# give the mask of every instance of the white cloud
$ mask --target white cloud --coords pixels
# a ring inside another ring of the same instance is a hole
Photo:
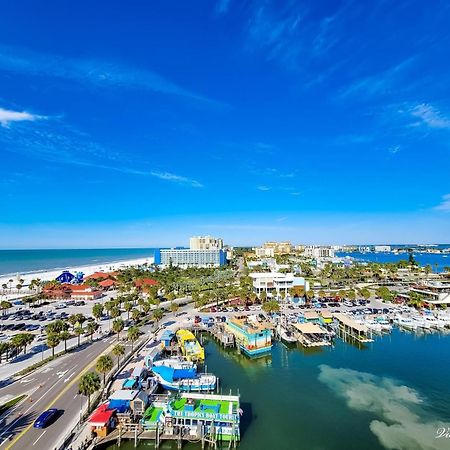
[[[439,110],[428,104],[423,103],[415,106],[410,110],[411,115],[419,119],[419,122],[413,125],[425,125],[432,128],[450,129],[450,119],[443,116]]]
[[[114,62],[97,59],[86,59],[64,58],[55,55],[38,53],[4,46],[0,46],[0,69],[10,72],[36,76],[41,76],[57,78],[76,83],[98,87],[111,88],[138,89],[185,97],[216,105],[224,106],[215,101],[182,87],[175,83],[150,70],[142,69]]]
[[[12,122],[33,121],[47,118],[44,116],[42,116],[23,111],[22,112],[9,110],[0,108],[0,125],[4,127],[8,127]]]
[[[184,185],[197,188],[202,188],[203,186],[201,183],[196,180],[192,179],[182,176],[167,172],[150,172],[150,175],[159,178],[163,180],[169,181],[182,185]]]
[[[259,185],[261,186],[257,186],[257,189],[261,191],[267,191],[271,190],[271,188],[267,186],[263,185]]]
[[[443,195],[441,203],[434,208],[434,209],[439,211],[450,212],[450,194]]]
[[[349,408],[360,411],[365,411],[375,414],[380,419],[371,421],[369,428],[385,448],[400,450],[439,450],[448,449],[448,442],[445,438],[437,439],[437,430],[446,425],[438,419],[429,415],[422,405],[423,401],[415,390],[400,384],[392,379],[354,370],[343,368],[336,369],[326,365],[320,365],[319,381],[325,384],[339,396],[345,400]]]

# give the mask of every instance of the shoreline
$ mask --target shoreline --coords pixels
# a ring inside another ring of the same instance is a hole
[[[67,270],[75,274],[77,272],[83,272],[86,276],[98,271],[114,271],[129,266],[133,266],[147,264],[151,264],[155,261],[153,256],[149,256],[128,260],[123,260],[84,265],[74,266],[37,271],[0,275],[0,286],[5,283],[8,284],[9,280],[14,279],[12,289],[15,290],[15,285],[19,279],[24,279],[23,288],[30,284],[31,280],[38,278],[44,281],[50,281],[60,275],[63,271]]]

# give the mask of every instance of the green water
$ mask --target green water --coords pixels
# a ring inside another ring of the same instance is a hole
[[[225,351],[211,341],[205,341],[208,370],[220,376],[222,393],[236,392],[238,388],[241,395],[241,406],[244,411],[241,424],[242,440],[239,446],[240,450],[267,449],[304,449],[311,450],[346,449],[371,450],[394,448],[409,450],[450,448],[450,439],[436,439],[436,429],[442,425],[450,426],[450,336],[435,334],[420,336],[395,331],[392,335],[377,339],[374,343],[361,348],[338,341],[334,347],[315,351],[304,351],[298,348],[289,348],[279,343],[275,344],[270,357],[251,360],[232,351]],[[142,450],[153,448],[152,442],[143,442],[137,447]],[[122,450],[135,448],[130,441],[121,446]],[[201,446],[185,445],[185,449],[199,449]],[[174,444],[166,443],[161,448],[176,448]],[[118,448],[110,445],[109,450]]]

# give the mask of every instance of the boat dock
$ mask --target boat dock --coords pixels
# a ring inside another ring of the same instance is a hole
[[[331,345],[331,341],[329,338],[329,333],[318,325],[313,323],[297,323],[293,325],[295,330],[295,334],[299,343],[305,347],[314,347],[327,346]]]
[[[206,328],[205,331],[209,332],[215,339],[219,344],[225,348],[228,347],[235,347],[235,338],[233,334],[226,331],[225,326],[223,322],[218,322],[220,323],[215,323],[212,327]]]
[[[350,338],[355,340],[361,343],[373,342],[372,333],[367,326],[358,323],[345,314],[339,313],[334,313],[333,318],[338,322],[339,326],[339,331],[344,339]]]

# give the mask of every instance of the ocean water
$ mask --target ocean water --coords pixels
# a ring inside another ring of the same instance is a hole
[[[116,249],[56,249],[34,250],[0,250],[0,275],[13,275],[55,269],[63,269],[76,266],[89,265],[122,261],[153,256],[155,249],[129,248],[120,248]]]
[[[230,389],[235,393],[239,390],[243,413],[241,426],[242,438],[239,448],[243,450],[381,450],[389,448],[407,450],[437,450],[450,448],[450,439],[436,438],[437,430],[443,426],[450,426],[450,366],[450,335],[433,334],[415,335],[395,330],[391,335],[377,338],[375,342],[364,346],[355,346],[338,340],[333,348],[306,351],[296,347],[290,348],[278,342],[274,345],[271,356],[254,360],[250,360],[232,350],[224,350],[211,340],[206,340],[207,370],[219,376],[222,393],[229,393]],[[137,448],[143,450],[155,448],[152,442],[142,441]],[[122,442],[120,450],[132,450],[134,442]],[[183,449],[201,449],[200,444],[185,444]],[[166,441],[160,448],[175,449],[175,444]],[[117,445],[110,445],[107,450],[118,450]]]
[[[394,263],[403,260],[408,260],[410,254],[406,253],[401,253],[397,254],[380,252],[381,253],[370,253],[352,252],[348,253],[344,252],[337,252],[335,256],[343,257],[348,256],[361,261],[384,263]],[[431,265],[433,270],[439,272],[443,272],[445,267],[450,267],[450,254],[448,255],[414,252],[413,255],[416,261],[422,266]]]

